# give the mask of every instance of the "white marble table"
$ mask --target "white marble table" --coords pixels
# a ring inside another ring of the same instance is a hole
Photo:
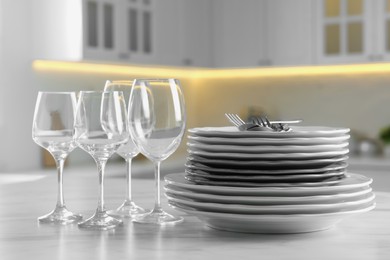
[[[63,226],[39,225],[36,218],[54,208],[56,192],[56,173],[52,171],[13,174],[0,175],[0,260],[15,259],[169,259],[320,259],[390,259],[390,193],[383,190],[377,190],[377,209],[345,220],[332,229],[320,232],[290,235],[263,235],[226,232],[214,230],[205,226],[195,217],[185,216],[185,222],[176,225],[164,227],[131,223],[126,221],[124,226],[112,231],[96,231],[80,230],[77,225]],[[91,166],[83,168],[69,168],[65,170],[64,184],[65,200],[69,209],[80,213],[87,217],[92,216],[97,204],[98,189],[95,168]],[[124,180],[108,164],[105,191],[107,208],[117,207],[122,201],[124,190]],[[134,179],[134,200],[144,207],[153,207],[153,181],[149,179]],[[166,206],[170,212],[183,215],[170,209]]]

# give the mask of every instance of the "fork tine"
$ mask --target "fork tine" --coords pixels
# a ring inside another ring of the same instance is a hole
[[[260,126],[264,126],[262,122],[261,122],[259,117],[254,117],[255,119],[255,123]]]
[[[230,122],[234,125],[236,126],[236,122],[231,119],[230,114],[226,113],[225,112],[225,116],[229,121]]]
[[[238,122],[237,121],[232,115],[233,114],[226,114],[229,119],[234,125],[238,126]]]
[[[264,116],[267,126],[272,127],[272,125],[268,119],[267,116]]]
[[[262,117],[257,117],[258,121],[259,121],[259,125],[262,126],[266,126],[266,125]]]
[[[241,125],[242,124],[239,124],[233,116],[232,118],[232,114],[226,113],[225,114],[225,115],[231,123],[237,127]]]
[[[237,114],[232,114],[232,116],[242,124],[245,124],[245,121],[240,118]]]

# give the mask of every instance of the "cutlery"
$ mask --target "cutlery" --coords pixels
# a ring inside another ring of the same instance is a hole
[[[251,120],[254,123],[259,125],[268,127],[274,130],[279,132],[284,131],[289,131],[292,129],[285,123],[271,123],[266,116],[262,117],[252,117]]]
[[[241,131],[273,131],[272,129],[266,126],[261,125],[254,123],[247,123],[241,119],[238,115],[234,114],[225,113],[225,115],[230,122],[234,125]]]
[[[225,115],[230,122],[234,125],[241,131],[277,131],[281,132],[282,131],[286,132],[291,130],[291,129],[287,124],[295,123],[299,123],[303,121],[301,120],[286,120],[270,121],[266,116],[264,117],[251,117],[250,119],[251,123],[248,123],[243,120],[236,114],[229,113],[225,113]]]

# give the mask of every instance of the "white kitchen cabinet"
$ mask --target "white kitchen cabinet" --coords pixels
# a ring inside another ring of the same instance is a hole
[[[317,20],[316,33],[318,41],[316,44],[317,49],[316,54],[318,64],[337,63],[344,63],[363,62],[369,60],[370,55],[372,55],[374,50],[373,40],[375,31],[373,26],[374,18],[372,0],[320,0],[315,3],[316,5],[315,9]]]
[[[214,2],[213,14],[214,20],[214,40],[215,65],[218,67],[234,67],[275,66],[311,64],[312,60],[312,45],[311,0],[305,0],[288,1],[278,0],[246,0],[242,1],[228,0],[218,0]]]
[[[83,42],[84,58],[89,59],[129,61],[143,63],[149,63],[153,61],[154,57],[154,45],[152,20],[154,19],[153,14],[153,4],[152,0],[83,0]]]
[[[211,48],[212,31],[211,20],[211,0],[166,0],[158,1],[154,0],[83,0],[84,42],[84,58],[91,59],[117,60],[141,64],[150,64],[209,67],[212,61]],[[116,16],[111,20],[105,17],[112,15],[107,10],[109,1],[114,8],[113,12]],[[108,41],[109,47],[105,46]]]
[[[213,27],[213,42],[214,66],[219,67],[250,67],[264,65],[267,61],[263,37],[265,37],[265,24],[264,15],[266,14],[265,5],[265,1],[261,0],[246,0],[242,1],[228,0],[215,0],[212,7]]]
[[[376,40],[375,51],[372,58],[378,61],[390,61],[390,0],[376,0],[376,5],[374,6],[375,10],[376,25],[376,36],[375,34]]]
[[[178,19],[179,29],[178,35],[180,48],[178,54],[180,58],[180,66],[210,67],[213,61],[212,52],[212,41],[216,39],[213,36],[212,1],[208,0],[179,0],[179,21]]]
[[[82,0],[82,23],[83,27],[82,48],[82,59],[112,60],[122,58],[122,52],[120,44],[121,36],[121,29],[119,25],[123,19],[123,10],[119,9],[120,4],[120,0]]]
[[[318,42],[316,44],[317,62],[321,64],[336,63],[376,62],[386,60],[390,60],[390,8],[388,0],[317,0],[315,9],[317,20],[317,26],[316,26]]]
[[[192,1],[186,0],[165,0],[161,1],[151,0],[115,0],[115,7],[118,18],[114,19],[113,37],[116,43],[112,49],[108,50],[104,47],[105,26],[104,22],[99,22],[102,31],[101,34],[100,44],[96,47],[88,45],[88,38],[84,39],[86,58],[95,59],[107,58],[112,60],[123,61],[140,64],[178,65],[210,66],[209,27],[209,0]],[[88,13],[84,13],[84,21],[88,21]],[[88,36],[89,30],[85,28],[84,38]],[[84,2],[94,2],[97,0],[84,0]],[[100,16],[104,21],[104,13]]]
[[[181,58],[179,57],[180,43],[180,22],[179,18],[181,0],[154,0],[154,10],[152,22],[153,24],[153,32],[152,37],[153,47],[152,56],[153,60],[146,64],[173,65],[177,66],[181,64]]]
[[[139,64],[151,64],[180,65],[181,60],[179,56],[180,43],[179,38],[179,4],[180,0],[166,0],[162,1],[148,0],[69,0],[65,1],[35,0],[33,4],[32,14],[34,40],[33,45],[34,59],[77,60],[89,60],[132,63]]]
[[[296,0],[292,1],[278,0],[269,0],[267,3],[266,11],[267,16],[266,29],[266,51],[269,62],[269,65],[280,66],[303,65],[310,65],[313,61],[313,53],[312,48],[313,44],[312,23],[312,0]]]

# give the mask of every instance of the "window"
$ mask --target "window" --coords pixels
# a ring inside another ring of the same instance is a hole
[[[324,51],[325,55],[360,54],[363,52],[364,46],[364,42],[363,35],[364,37],[363,15],[363,0],[324,0],[324,36]]]

